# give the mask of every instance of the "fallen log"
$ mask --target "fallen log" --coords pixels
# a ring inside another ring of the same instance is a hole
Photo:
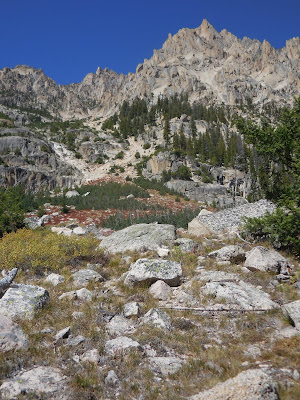
[[[227,309],[223,308],[217,309],[199,308],[183,307],[159,307],[157,308],[164,309],[179,311],[186,311],[205,312],[259,312],[270,311],[267,309]]]

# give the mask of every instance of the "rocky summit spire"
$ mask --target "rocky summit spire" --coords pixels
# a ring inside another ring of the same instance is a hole
[[[214,27],[205,19],[203,19],[202,23],[198,29],[199,29],[199,35],[202,37],[208,39],[206,40],[214,39],[220,36],[220,35]]]

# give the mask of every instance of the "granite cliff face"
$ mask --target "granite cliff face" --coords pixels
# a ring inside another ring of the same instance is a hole
[[[230,105],[250,101],[261,106],[273,101],[280,105],[292,103],[292,98],[300,94],[300,38],[289,39],[283,49],[275,49],[266,41],[262,42],[247,38],[239,39],[225,29],[218,33],[205,19],[199,28],[193,29],[182,29],[174,36],[169,35],[161,50],[155,50],[152,57],[137,66],[136,72],[125,75],[106,69],[98,69],[96,73],[89,73],[82,82],[64,86],[58,85],[40,70],[25,66],[17,66],[13,69],[5,68],[0,72],[0,103],[11,106],[22,106],[45,109],[53,115],[59,115],[65,119],[85,117],[89,115],[96,116],[105,116],[115,111],[116,105],[139,96],[147,96],[156,98],[160,95],[171,95],[177,93],[188,93],[191,100],[202,100],[208,103],[224,103]]]

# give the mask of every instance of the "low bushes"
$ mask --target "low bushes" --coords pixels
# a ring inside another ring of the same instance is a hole
[[[29,270],[29,273],[39,274],[48,271],[59,271],[62,267],[78,258],[82,259],[91,260],[102,254],[102,250],[97,250],[99,241],[91,237],[68,237],[45,231],[36,231],[28,230],[24,228],[12,233],[5,234],[0,242],[0,269],[11,269],[16,267],[25,270]]]

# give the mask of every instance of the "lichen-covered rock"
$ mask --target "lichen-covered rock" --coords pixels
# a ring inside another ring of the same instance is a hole
[[[63,400],[69,398],[66,394],[66,386],[67,378],[62,374],[60,370],[56,368],[39,366],[18,374],[14,378],[4,381],[0,388],[0,392],[3,400],[15,399],[21,394],[30,396],[30,395],[34,394],[40,398],[41,394],[51,395],[51,399],[56,400]]]
[[[218,299],[226,299],[230,303],[237,304],[243,308],[248,309],[257,309],[268,310],[278,308],[278,305],[271,300],[269,295],[261,290],[248,283],[242,281],[236,282],[232,282],[227,281],[223,282],[207,282],[203,289],[205,293],[213,295]]]
[[[293,324],[299,331],[300,329],[300,300],[299,300],[286,304],[282,307],[284,314],[286,314]]]
[[[189,223],[189,229],[188,229],[191,234],[199,235],[211,233],[217,233],[221,232],[225,230],[235,231],[243,222],[244,217],[259,217],[264,215],[268,212],[273,213],[277,207],[274,204],[266,200],[262,200],[253,203],[249,203],[232,208],[223,210],[209,215],[203,215],[199,216],[193,220],[193,224]]]
[[[156,327],[169,330],[171,327],[170,319],[169,315],[165,312],[157,308],[152,308],[146,313],[142,319],[142,323],[155,325]]]
[[[20,327],[16,324],[7,316],[0,314],[0,352],[6,352],[12,350],[17,350],[26,347],[28,342],[27,336],[23,332]]]
[[[226,380],[225,382],[219,383],[211,389],[202,392],[189,398],[191,400],[223,400],[227,399],[234,400],[279,400],[277,389],[277,385],[269,374],[259,369],[253,369],[251,370],[243,371],[234,378]]]
[[[111,235],[103,239],[99,247],[102,248],[111,253],[124,252],[128,250],[133,251],[143,251],[152,250],[156,251],[164,245],[173,245],[175,238],[175,228],[173,225],[159,224],[151,223],[153,224],[141,224],[133,225],[119,231],[115,232]]]
[[[171,286],[178,286],[182,275],[181,263],[170,261],[171,260],[154,259],[144,259],[140,259],[131,265],[124,282],[127,285],[133,285],[141,283],[145,283],[150,285],[158,280],[162,280]]]
[[[262,246],[258,246],[246,253],[246,260],[244,266],[250,270],[254,270],[269,271],[274,272],[278,274],[289,274],[289,268],[292,267],[288,260],[275,250],[266,248]]]
[[[105,343],[105,348],[106,352],[112,355],[120,354],[121,353],[125,353],[129,351],[134,350],[142,351],[142,346],[136,341],[132,340],[132,339],[125,336],[121,336],[114,339],[110,340]]]
[[[225,246],[218,250],[209,253],[207,257],[214,258],[219,261],[228,261],[232,262],[237,263],[241,262],[245,260],[245,252],[241,246],[237,245],[227,245],[229,246]]]
[[[8,289],[4,295],[0,300],[0,313],[8,316],[12,318],[27,318],[31,319],[33,317],[36,310],[43,307],[47,303],[49,299],[49,294],[47,290],[41,287],[31,285],[19,284],[14,287]]]
[[[186,253],[198,251],[197,250],[198,248],[198,242],[197,244],[194,240],[187,238],[177,238],[174,243],[176,247],[174,248],[178,247],[182,252],[188,252]]]

